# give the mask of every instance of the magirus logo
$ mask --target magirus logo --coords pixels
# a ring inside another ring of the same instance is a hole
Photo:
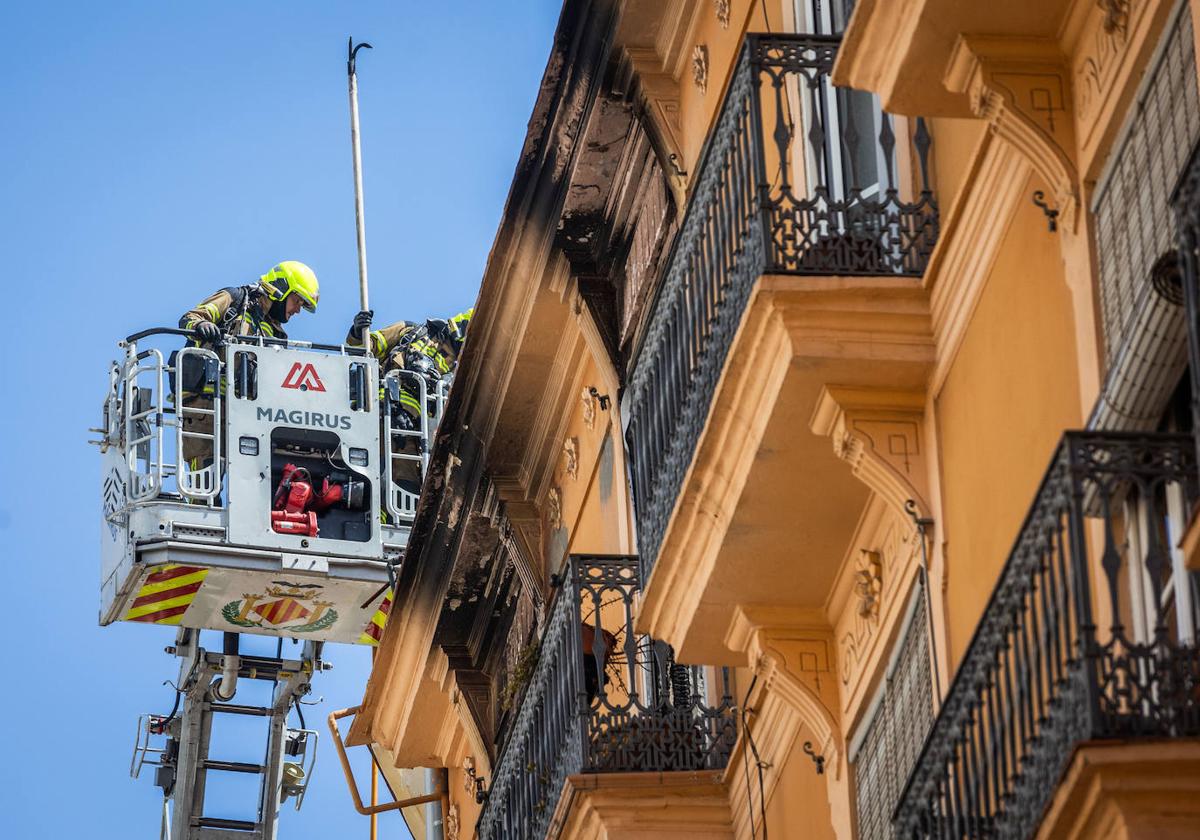
[[[296,426],[308,426],[317,428],[349,430],[352,428],[352,420],[349,416],[330,413],[277,409],[269,407],[257,407],[257,420]]]
[[[324,392],[326,389],[312,364],[297,362],[292,366],[281,387],[287,389],[294,389],[305,391]]]

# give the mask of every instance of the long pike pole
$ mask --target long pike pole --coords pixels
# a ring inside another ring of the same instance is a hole
[[[348,42],[348,60],[347,65],[349,92],[355,192],[355,204],[360,302],[360,309],[369,310],[368,283],[365,240],[361,154],[356,72],[356,55],[360,49],[373,47],[364,41],[355,46],[351,37]],[[364,328],[362,339],[364,349],[367,353],[371,352],[369,328]]]
[[[355,46],[351,36],[348,40],[348,60],[347,65],[355,194],[355,206],[360,302],[361,311],[369,309],[368,279],[366,257],[361,158],[356,69],[356,54],[362,48],[372,49],[371,44],[364,42]],[[378,770],[372,754],[371,765],[371,787],[370,791],[372,812],[369,817],[369,840],[377,840],[377,815],[374,811],[378,800]],[[363,328],[362,345],[366,354],[371,354],[370,326]],[[372,649],[372,659],[374,663],[376,650]]]

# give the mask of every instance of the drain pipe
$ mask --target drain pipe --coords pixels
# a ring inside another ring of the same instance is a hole
[[[239,643],[239,636],[235,633],[225,632],[223,639],[223,656],[221,662],[221,677],[212,685],[212,691],[214,698],[222,702],[226,702],[232,699],[236,693],[238,676],[240,668]]]

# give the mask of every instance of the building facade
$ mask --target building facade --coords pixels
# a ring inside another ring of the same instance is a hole
[[[409,789],[400,768],[444,769],[446,838],[780,838],[1190,837],[1200,825],[1200,677],[1195,377],[1200,357],[1196,244],[1200,221],[1200,118],[1192,0],[566,0],[442,426],[376,663],[347,741],[371,747],[397,797]]]

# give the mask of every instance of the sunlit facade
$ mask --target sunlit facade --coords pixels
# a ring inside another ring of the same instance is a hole
[[[399,768],[445,769],[450,802],[442,820],[446,838],[780,838],[1185,837],[1200,825],[1200,658],[1193,379],[1200,353],[1195,247],[1200,221],[1200,166],[1188,163],[1200,134],[1194,3],[1187,0],[857,0],[566,0],[437,443],[386,629],[350,742],[371,745],[397,797],[406,795]]]

